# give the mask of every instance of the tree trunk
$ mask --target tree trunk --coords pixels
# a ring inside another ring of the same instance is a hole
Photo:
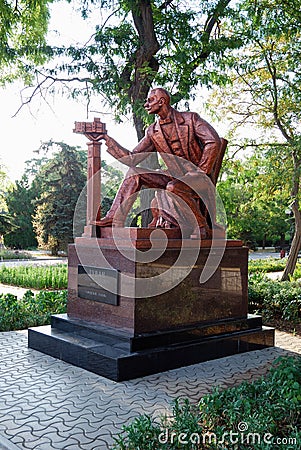
[[[51,256],[58,256],[59,247],[58,244],[56,244],[52,246],[51,249]]]
[[[299,206],[299,199],[300,179],[301,163],[301,159],[299,155],[299,148],[297,144],[292,141],[292,157],[294,165],[294,169],[292,181],[292,187],[291,196],[293,200],[292,207],[292,211],[294,216],[295,224],[295,230],[290,252],[287,263],[281,281],[285,281],[288,280],[290,275],[293,275],[296,265],[298,256],[301,246],[301,214]]]
[[[287,263],[284,272],[282,276],[281,281],[285,281],[289,280],[289,275],[293,275],[296,265],[298,257],[298,254],[301,248],[301,213],[297,206],[297,202],[294,202],[292,209],[294,214],[295,222],[295,231],[290,251]]]
[[[145,131],[145,125],[138,111],[146,100],[150,88],[155,76],[159,69],[158,61],[154,57],[159,49],[159,44],[156,37],[154,26],[152,9],[150,0],[138,0],[132,10],[133,19],[139,38],[140,46],[135,55],[135,69],[134,80],[129,90],[129,95],[130,101],[133,106],[133,118],[137,136],[139,141],[144,137]],[[150,203],[153,197],[152,191],[143,189],[140,193],[142,223],[142,227],[147,227],[152,219],[150,209]],[[140,164],[140,166],[151,169],[155,169],[159,167],[157,155],[153,154]],[[147,74],[140,69],[147,66],[151,69]]]
[[[264,234],[262,242],[262,249],[265,250],[266,244],[266,234]]]
[[[153,190],[147,189],[143,189],[140,191],[140,195],[141,225],[143,228],[147,228],[149,223],[152,221],[152,216],[150,208],[150,204],[154,196]],[[140,167],[146,168],[154,170],[160,168],[158,158],[156,153],[152,153],[145,160],[140,163]],[[140,140],[144,137],[145,131],[145,127],[142,119],[135,114],[134,115],[134,121],[137,134],[138,140]],[[145,98],[148,92],[148,89],[144,89],[146,93]]]

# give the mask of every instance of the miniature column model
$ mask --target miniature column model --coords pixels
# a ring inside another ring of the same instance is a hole
[[[86,224],[83,235],[86,237],[95,237],[96,235],[94,222],[100,220],[101,214],[100,206],[101,202],[101,155],[100,151],[101,145],[100,140],[103,139],[106,132],[106,128],[105,123],[102,123],[99,118],[94,118],[94,122],[75,122],[75,127],[73,131],[75,133],[83,134],[91,141],[87,143],[88,147],[87,178],[87,207]]]

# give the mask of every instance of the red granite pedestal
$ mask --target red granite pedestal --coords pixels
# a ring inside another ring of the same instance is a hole
[[[219,239],[214,240],[182,239],[178,230],[121,229],[102,229],[100,237],[77,238],[74,244],[69,247],[69,270],[67,315],[52,316],[52,324],[48,327],[40,327],[29,330],[29,346],[38,350],[116,381],[120,381],[221,357],[274,345],[274,330],[262,326],[261,317],[248,315],[247,275],[248,265],[248,249],[242,246],[242,242]],[[212,274],[206,282],[200,282],[200,277],[204,270]]]

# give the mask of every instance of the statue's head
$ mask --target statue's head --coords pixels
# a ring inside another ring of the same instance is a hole
[[[149,114],[160,114],[162,111],[170,108],[170,94],[164,88],[158,87],[160,88],[155,88],[150,91],[148,97],[144,106],[148,113]]]

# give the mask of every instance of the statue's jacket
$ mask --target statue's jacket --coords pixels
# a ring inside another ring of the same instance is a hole
[[[221,143],[220,139],[217,133],[211,125],[194,112],[179,112],[171,107],[171,115],[176,127],[178,137],[181,144],[182,154],[181,159],[174,154],[173,149],[169,146],[164,134],[159,120],[147,128],[145,136],[131,152],[126,149],[116,142],[113,138],[107,137],[108,152],[114,157],[127,165],[132,167],[138,164],[147,157],[150,152],[158,152],[166,164],[171,174],[175,176],[196,170],[200,170],[210,175],[220,149]]]

